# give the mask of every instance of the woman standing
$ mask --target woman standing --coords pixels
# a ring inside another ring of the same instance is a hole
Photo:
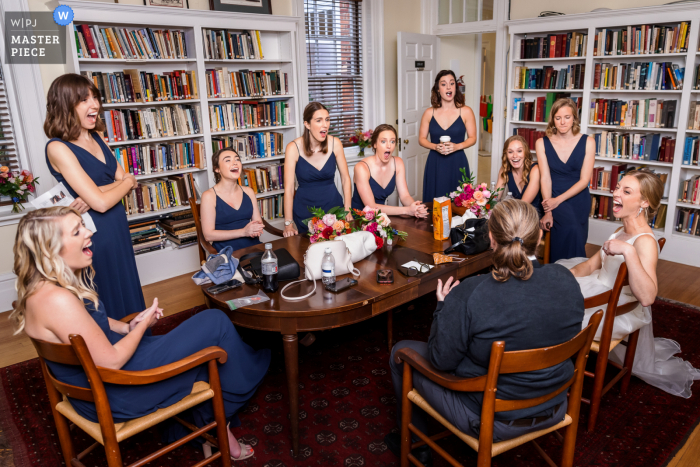
[[[586,256],[585,246],[588,234],[588,218],[591,202],[588,186],[591,178],[595,159],[595,141],[585,135],[579,135],[580,123],[576,104],[569,97],[558,100],[553,104],[545,137],[536,141],[536,154],[540,164],[544,214],[540,226],[545,230],[551,230],[550,253],[550,260],[554,262],[560,259]]]
[[[476,122],[472,109],[465,105],[465,99],[457,85],[454,72],[450,70],[442,70],[437,74],[431,93],[431,108],[427,109],[422,116],[419,134],[419,144],[430,151],[425,167],[423,187],[423,202],[432,207],[433,198],[444,196],[457,188],[461,177],[460,169],[465,168],[468,176],[470,172],[468,162],[464,150],[474,145],[477,141]],[[449,136],[450,142],[441,143],[439,138]]]
[[[91,81],[79,74],[65,74],[56,79],[50,87],[47,97],[47,114],[43,129],[50,140],[46,147],[46,158],[49,169],[58,182],[63,182],[73,197],[82,199],[86,204],[97,230],[92,238],[93,266],[95,270],[94,282],[101,299],[105,304],[111,318],[118,320],[129,314],[146,309],[132,246],[125,210],[120,202],[122,198],[138,185],[134,176],[125,172],[117,162],[112,152],[98,133],[105,130],[105,125],[100,116],[102,112],[100,92]]]
[[[427,217],[428,212],[426,206],[419,201],[413,200],[409,193],[406,178],[405,168],[403,159],[391,156],[396,146],[397,135],[393,126],[386,124],[381,124],[373,131],[370,143],[374,151],[374,156],[366,158],[356,165],[354,172],[355,189],[352,200],[352,209],[364,210],[365,205],[374,208],[379,208],[388,215],[408,215],[420,218]],[[403,206],[396,206],[386,205],[386,200],[394,191],[398,191],[399,198]]]
[[[501,195],[508,192],[516,199],[520,199],[533,205],[536,209],[540,218],[543,216],[542,199],[540,192],[540,172],[537,162],[533,162],[532,154],[526,139],[519,135],[514,135],[507,139],[504,145],[502,159],[502,166],[499,172],[496,188],[505,188]]]
[[[329,112],[322,103],[312,102],[306,106],[303,116],[305,130],[302,137],[297,138],[287,145],[285,153],[284,176],[284,184],[286,188],[284,195],[284,206],[285,220],[284,237],[308,233],[308,227],[302,221],[311,217],[309,209],[316,207],[327,211],[334,207],[344,206],[346,210],[350,210],[351,194],[351,181],[341,141],[337,138],[328,134],[330,123]],[[335,186],[336,166],[340,173],[343,190],[342,197]],[[295,176],[298,183],[296,194],[293,188],[295,184]]]

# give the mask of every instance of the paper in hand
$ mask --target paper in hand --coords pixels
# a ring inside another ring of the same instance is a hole
[[[56,185],[48,191],[31,201],[32,206],[37,209],[58,206],[68,206],[75,200],[62,182]],[[87,229],[95,233],[97,230],[93,220],[89,213],[84,213],[82,216],[83,221]]]

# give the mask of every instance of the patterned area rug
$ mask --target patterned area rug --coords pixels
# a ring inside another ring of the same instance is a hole
[[[236,465],[273,467],[292,466],[396,466],[399,462],[382,441],[385,434],[396,429],[396,402],[390,382],[384,317],[378,318],[341,329],[316,333],[317,340],[310,348],[300,347],[301,456],[295,460],[290,457],[289,425],[285,376],[279,335],[241,330],[242,337],[256,347],[268,346],[274,349],[273,362],[265,382],[241,415],[242,426],[235,429],[235,434],[255,446],[255,457]],[[665,464],[686,439],[700,418],[700,406],[697,394],[687,400],[671,396],[634,378],[624,399],[616,387],[604,397],[597,428],[593,434],[585,433],[584,422],[589,409],[583,408],[577,443],[575,466],[660,466]],[[15,467],[63,465],[60,448],[37,359],[0,369],[0,428],[8,437]],[[657,336],[672,337],[680,343],[684,352],[679,356],[700,367],[700,315],[696,309],[658,300],[653,307],[654,329]],[[396,339],[425,340],[429,333],[435,298],[425,297],[399,309],[394,319]],[[152,429],[121,443],[124,461],[129,463],[156,449],[160,442],[159,429]],[[493,466],[539,466],[546,465],[529,444],[494,458]],[[202,452],[188,445],[149,465],[186,467],[202,459]],[[466,465],[475,465],[477,455],[452,437],[441,440],[441,445]],[[196,308],[170,317],[157,325],[156,333],[165,333],[203,308]],[[561,454],[561,444],[550,434],[541,444],[556,462]],[[106,466],[103,450],[98,448],[85,458],[86,465]],[[77,428],[74,433],[78,450],[87,447],[91,441]],[[448,465],[436,460],[435,466]]]

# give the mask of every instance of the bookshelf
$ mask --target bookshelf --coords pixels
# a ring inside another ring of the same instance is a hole
[[[297,42],[304,37],[303,22],[295,17],[236,13],[201,10],[185,10],[73,0],[60,0],[59,4],[69,5],[75,13],[74,23],[130,31],[146,29],[180,31],[188,57],[174,58],[84,58],[79,55],[72,26],[65,29],[68,36],[67,70],[76,73],[86,72],[114,73],[133,68],[141,72],[160,74],[177,70],[195,73],[197,98],[164,100],[149,102],[122,102],[102,103],[105,111],[142,111],[147,109],[177,106],[195,106],[201,118],[198,133],[123,141],[111,141],[107,144],[113,149],[129,145],[178,143],[194,140],[203,143],[205,167],[180,167],[173,170],[137,175],[139,181],[147,182],[173,175],[192,174],[200,192],[208,189],[213,183],[213,173],[210,162],[215,143],[222,137],[238,137],[256,133],[274,132],[281,134],[284,143],[281,152],[262,157],[243,159],[244,168],[252,168],[273,162],[279,164],[284,158],[284,145],[300,134],[301,109],[304,105],[297,102],[297,96],[303,95],[300,81]],[[287,112],[284,124],[274,121],[269,124],[212,132],[209,110],[210,106],[241,103],[247,101],[263,104],[273,101],[284,104]],[[286,89],[283,81],[281,94],[220,97],[211,95],[211,82],[207,82],[207,73],[218,69],[233,73],[258,72],[286,74]],[[174,249],[168,243],[164,249],[136,256],[142,285],[195,271],[199,262],[196,248]],[[209,52],[205,32],[226,30],[235,34],[247,31],[259,31],[259,43],[255,50],[263,55],[246,58],[213,58]],[[159,217],[190,208],[184,205],[126,216],[130,222]],[[257,194],[258,200],[278,196],[284,190],[273,190]],[[270,222],[278,227],[283,224],[283,219],[276,219]]]
[[[510,51],[507,66],[509,76],[505,140],[518,128],[530,128],[536,131],[544,131],[546,124],[516,120],[514,113],[514,103],[517,98],[532,102],[532,96],[545,96],[547,92],[570,92],[572,97],[582,97],[581,116],[581,132],[590,135],[615,132],[629,135],[633,141],[635,136],[653,138],[656,133],[662,138],[676,139],[671,161],[626,159],[606,156],[604,151],[597,152],[595,166],[609,171],[614,164],[624,163],[631,167],[646,166],[658,173],[667,174],[663,204],[667,208],[665,226],[653,230],[657,237],[665,237],[667,242],[661,258],[694,266],[700,263],[700,237],[677,232],[675,224],[680,209],[699,209],[699,205],[679,201],[678,196],[684,181],[700,174],[700,167],[683,165],[683,156],[686,136],[700,136],[700,130],[688,129],[690,101],[700,101],[700,90],[693,89],[696,81],[696,68],[700,63],[700,11],[695,6],[678,4],[659,7],[645,7],[626,10],[616,10],[614,16],[604,11],[547,18],[507,21],[510,37]],[[601,99],[623,101],[676,100],[673,124],[662,128],[632,125],[607,125],[591,118],[595,109],[595,101]],[[517,67],[540,68],[551,66],[556,69],[574,64],[585,64],[585,76],[581,90],[538,90],[534,91],[519,89],[513,81]],[[587,38],[585,56],[522,59],[518,49],[525,39],[545,38],[572,32],[585,34]],[[647,53],[646,45],[637,49],[637,54],[628,54],[622,40],[630,33],[636,38],[640,38],[642,25],[668,27],[663,37],[673,28],[685,22],[688,29],[677,32],[687,34],[687,48],[675,48],[669,41],[669,47],[657,48],[655,53]],[[676,67],[685,69],[682,86],[655,86],[655,82],[644,88],[624,87],[625,71],[635,63],[651,64],[650,71],[660,68],[662,63],[672,70]],[[620,222],[590,218],[588,242],[600,245],[620,226]],[[620,55],[616,48],[610,47],[612,54],[595,55],[596,40],[608,31],[619,34],[619,42],[610,41],[610,46],[620,43]],[[596,68],[606,68],[616,70],[609,87],[596,82]],[[591,190],[591,196],[611,197],[609,190]],[[639,27],[639,34],[633,27]]]

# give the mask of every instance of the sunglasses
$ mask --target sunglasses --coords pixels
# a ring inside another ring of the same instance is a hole
[[[409,266],[411,267],[406,268],[406,273],[409,277],[413,277],[423,273],[429,272],[431,268],[431,265],[418,261],[415,259],[412,261],[418,263],[419,267],[413,266]]]

